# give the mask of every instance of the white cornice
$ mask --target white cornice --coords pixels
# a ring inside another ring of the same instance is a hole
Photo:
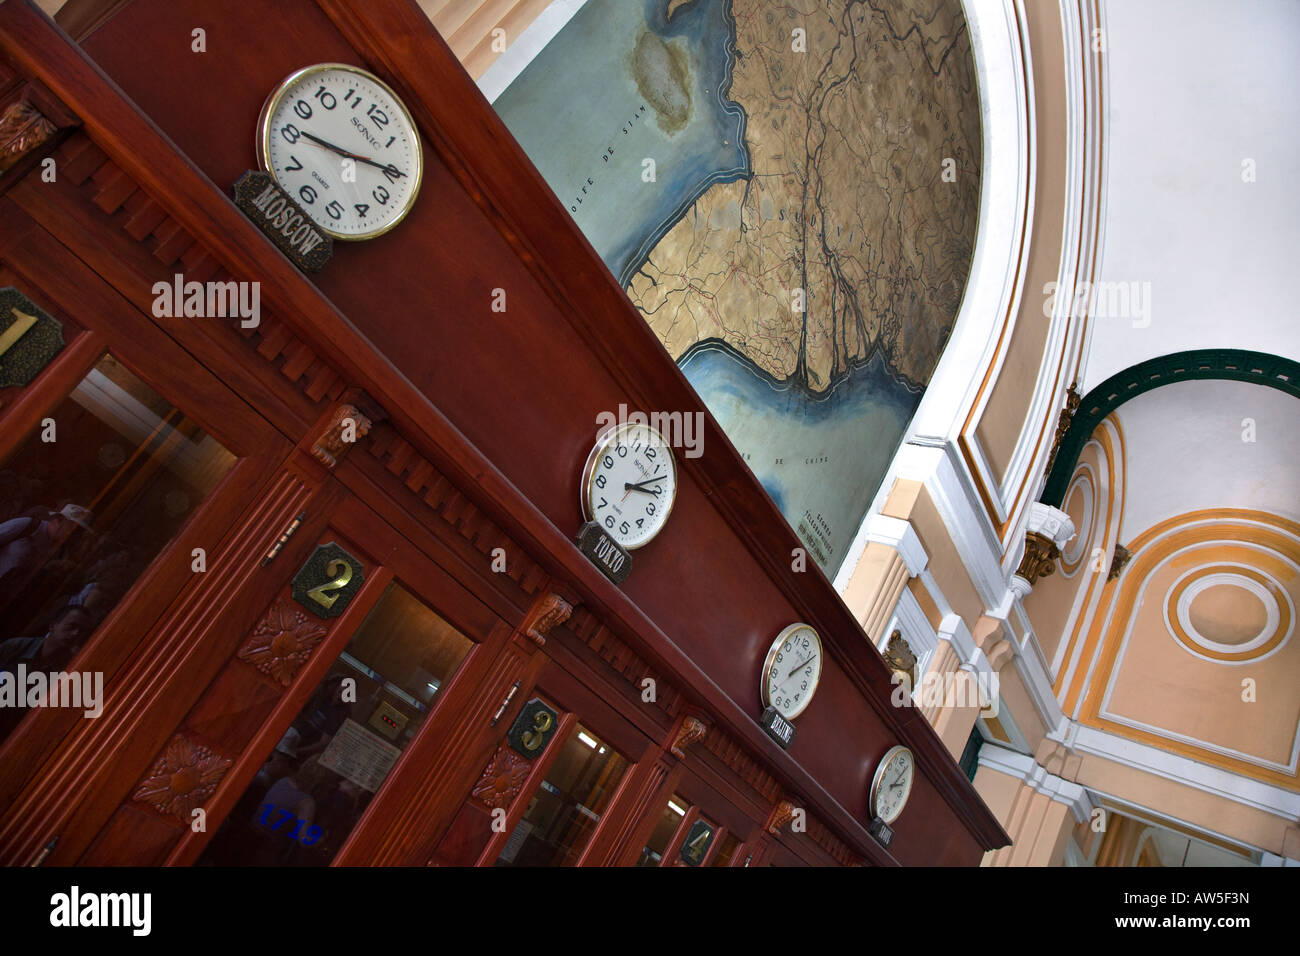
[[[908,521],[881,514],[871,514],[866,523],[866,541],[885,544],[896,549],[902,558],[910,576],[915,576],[925,569],[928,563],[928,557],[914,529]]]
[[[1096,729],[1075,724],[1062,740],[1069,749],[1079,753],[1089,754],[1193,788],[1237,803],[1293,820],[1300,818],[1300,794],[1215,767],[1154,747]]]
[[[1083,786],[1049,773],[1031,757],[986,742],[979,750],[979,765],[1018,779],[1038,792],[1068,807],[1077,823],[1088,819],[1093,809],[1093,802]]]

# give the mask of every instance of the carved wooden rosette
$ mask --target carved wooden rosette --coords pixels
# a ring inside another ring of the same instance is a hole
[[[48,141],[56,131],[56,126],[29,102],[24,99],[11,104],[0,116],[0,172],[6,171],[18,162],[25,155]]]
[[[1046,468],[1045,473],[1050,474],[1060,448],[1073,420],[1081,401],[1076,382],[1070,385],[1067,390],[1065,407],[1061,410]]]
[[[276,599],[237,653],[237,658],[250,664],[283,686],[289,686],[314,649],[327,634],[327,628],[315,621],[281,597]]]
[[[1125,567],[1129,562],[1133,555],[1127,548],[1117,543],[1113,552],[1107,577],[1107,581],[1112,581],[1119,577]]]
[[[772,835],[778,835],[781,830],[793,820],[795,808],[792,802],[788,800],[781,800],[774,807],[765,825],[766,831]]]
[[[688,715],[682,721],[669,749],[672,754],[679,759],[685,759],[685,748],[695,742],[705,737],[708,731],[708,726],[703,720],[696,716]]]
[[[479,780],[471,791],[472,797],[491,809],[507,809],[520,792],[531,771],[531,763],[508,746],[502,745],[492,757]]]
[[[1036,532],[1029,532],[1026,536],[1025,550],[1016,574],[1028,581],[1031,586],[1041,577],[1049,576],[1055,572],[1055,561],[1060,558],[1060,550],[1050,537]]]
[[[192,811],[202,805],[215,791],[218,784],[232,764],[232,760],[214,753],[210,748],[191,739],[184,734],[175,734],[137,786],[132,799],[152,806],[162,813],[174,816],[187,825],[191,822]]]
[[[341,404],[335,410],[324,433],[317,439],[311,450],[314,457],[328,468],[333,469],[339,460],[352,445],[368,434],[372,426],[372,420],[351,404]]]
[[[546,636],[550,629],[568,620],[572,613],[574,607],[558,595],[550,591],[534,607],[523,627],[524,632],[539,646],[544,646]]]

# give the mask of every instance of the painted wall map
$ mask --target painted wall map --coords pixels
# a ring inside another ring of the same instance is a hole
[[[970,263],[978,212],[980,143],[979,106],[970,44],[959,0],[590,0],[495,102],[496,108],[824,569],[837,571],[929,380],[957,313]]]

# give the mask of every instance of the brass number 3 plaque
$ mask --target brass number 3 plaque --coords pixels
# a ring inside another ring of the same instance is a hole
[[[292,585],[292,593],[295,600],[313,613],[323,618],[331,618],[339,616],[359,589],[364,579],[362,564],[333,541],[318,547],[294,578]]]
[[[543,711],[536,713],[531,730],[526,731],[521,734],[521,742],[527,751],[535,751],[540,749],[546,740],[545,735],[553,725],[553,719],[550,713]]]
[[[512,725],[506,739],[512,749],[529,759],[533,759],[541,754],[557,728],[559,713],[537,698],[533,698],[527,702]]]

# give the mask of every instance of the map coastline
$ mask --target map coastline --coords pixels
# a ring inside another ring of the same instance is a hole
[[[636,273],[645,265],[654,249],[662,240],[714,185],[750,179],[753,174],[752,163],[745,137],[748,118],[742,105],[728,99],[734,78],[737,48],[737,26],[730,3],[719,4],[725,28],[721,33],[721,55],[715,59],[708,56],[708,50],[702,42],[703,63],[720,63],[723,75],[709,86],[712,91],[710,102],[718,126],[728,128],[728,119],[734,117],[735,125],[730,143],[735,144],[741,156],[741,163],[730,168],[714,168],[684,195],[681,202],[655,226],[647,232],[641,244],[631,252],[621,270],[616,271],[620,285],[626,288]],[[687,35],[696,25],[689,20],[689,5],[675,7],[660,0],[644,0],[648,27],[666,39]],[[700,4],[700,10],[707,8],[708,4]]]

